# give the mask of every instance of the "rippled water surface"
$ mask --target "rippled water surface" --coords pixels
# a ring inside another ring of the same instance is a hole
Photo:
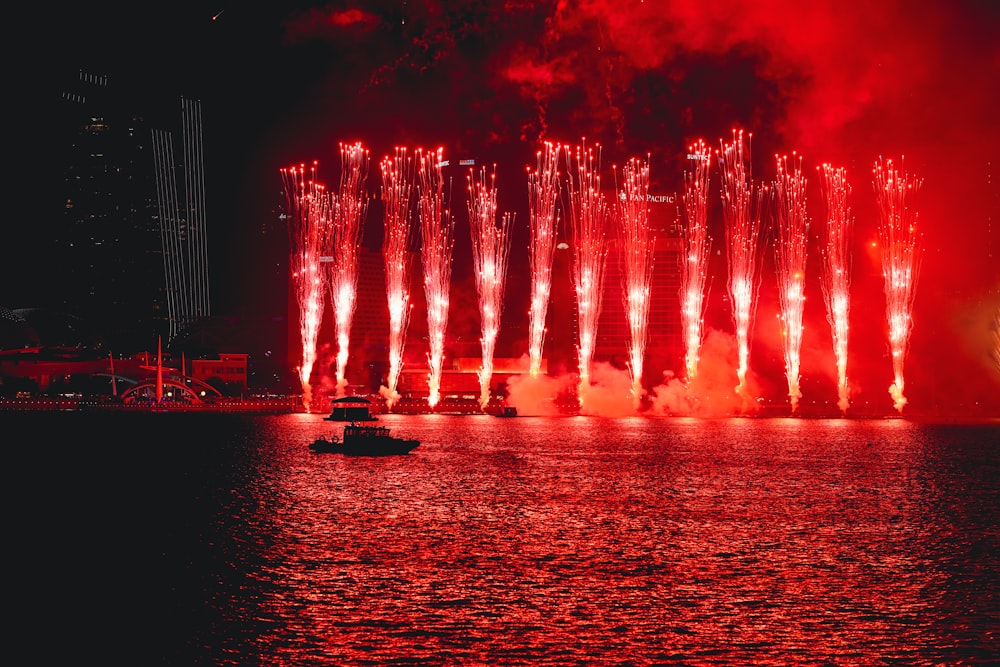
[[[9,469],[17,565],[10,571],[20,619],[15,626],[39,664],[218,665],[549,664],[992,664],[1000,660],[1000,422],[973,425],[929,424],[898,420],[729,419],[725,420],[383,416],[381,422],[423,442],[410,456],[371,459],[312,454],[306,444],[332,427],[320,416],[122,415],[0,415],[9,451],[18,453]]]

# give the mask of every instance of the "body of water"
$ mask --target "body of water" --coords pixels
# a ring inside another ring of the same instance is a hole
[[[719,665],[772,664],[847,665],[986,665],[1000,661],[1000,423],[935,424],[905,420],[516,418],[384,415],[379,422],[423,443],[408,456],[369,459],[311,453],[306,444],[337,427],[316,415],[115,414],[56,412],[0,415],[8,465],[10,628],[8,650],[26,664],[175,665]]]

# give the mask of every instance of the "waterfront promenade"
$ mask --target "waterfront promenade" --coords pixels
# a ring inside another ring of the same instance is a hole
[[[156,402],[144,401],[124,402],[95,398],[56,397],[8,398],[0,398],[0,411],[107,411],[146,412],[211,412],[261,414],[283,414],[305,412],[299,396],[282,397],[235,398],[195,403],[170,401]]]

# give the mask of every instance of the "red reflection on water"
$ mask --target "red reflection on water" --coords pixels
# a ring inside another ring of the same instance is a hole
[[[308,415],[283,436],[253,490],[255,511],[246,545],[258,565],[252,586],[234,599],[260,631],[253,644],[269,664],[409,662],[495,664],[561,664],[576,662],[695,663],[709,661],[738,664],[794,660],[838,664],[875,664],[887,661],[953,661],[985,649],[984,636],[962,630],[987,618],[955,620],[957,614],[988,603],[997,583],[969,573],[966,553],[978,522],[996,520],[996,480],[981,498],[956,485],[975,471],[934,458],[939,436],[911,422],[832,420],[603,420],[590,418],[386,417],[392,427],[423,440],[411,455],[381,460],[311,455],[304,445],[323,425]],[[998,559],[981,552],[979,567]],[[970,503],[975,511],[954,511]]]

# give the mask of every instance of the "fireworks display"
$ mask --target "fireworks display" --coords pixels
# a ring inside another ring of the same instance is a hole
[[[849,406],[849,391],[847,376],[850,300],[850,273],[851,265],[850,246],[854,222],[850,201],[851,187],[847,180],[846,169],[826,163],[820,167],[821,187],[826,205],[826,220],[820,249],[822,261],[822,286],[828,321],[831,327],[838,379],[838,407],[845,414]]]
[[[546,409],[575,411],[581,339],[565,156],[581,143],[603,146],[603,189],[615,220],[607,220],[608,263],[598,335],[590,364],[590,415],[614,392],[628,413],[637,351],[629,319],[613,166],[650,155],[649,226],[657,236],[643,364],[643,409],[668,414],[788,414],[795,393],[798,413],[812,415],[970,416],[1000,411],[1000,382],[982,346],[992,340],[986,309],[1000,300],[997,211],[1000,86],[990,85],[998,61],[997,2],[933,3],[932,10],[894,1],[875,12],[841,3],[597,3],[320,3],[274,7],[245,26],[229,8],[217,19],[191,11],[149,24],[165,36],[190,23],[183,47],[164,60],[161,39],[138,40],[120,60],[121,72],[64,72],[61,105],[87,122],[88,111],[143,116],[131,145],[149,147],[183,120],[141,108],[180,88],[203,91],[208,143],[157,174],[197,191],[175,211],[181,240],[206,208],[225,211],[211,235],[221,246],[199,288],[231,312],[264,318],[235,345],[251,353],[246,389],[293,395],[311,381],[312,410],[336,393],[376,394],[379,407],[401,412],[426,408],[429,337],[421,266],[416,148],[442,149],[456,236],[450,290],[440,413],[459,403],[477,412],[480,324],[464,189],[468,167],[496,166],[501,211],[515,212],[503,316],[495,350],[493,394],[512,376]],[[28,150],[47,122],[73,120],[43,107],[21,116],[42,127],[14,133],[35,168],[14,170],[33,195],[12,197],[30,222],[57,204],[63,224],[8,224],[7,306],[52,306],[113,323],[130,345],[144,346],[143,332],[173,326],[162,317],[180,293],[161,286],[167,259],[179,263],[178,251],[154,234],[166,216],[142,202],[156,194],[150,166],[107,151],[115,142],[115,127],[95,126],[90,153],[73,122],[41,150]],[[774,155],[803,154],[811,215],[798,388],[790,305],[778,273]],[[879,242],[879,218],[888,216],[891,178],[873,184],[873,165],[900,167],[924,181],[905,201],[919,210],[917,245],[908,273],[899,242]],[[331,240],[344,216],[338,146],[359,140],[372,152],[361,247]],[[413,171],[402,219],[394,221],[378,166],[402,145]],[[98,200],[60,176],[59,164],[78,170],[103,160],[108,167]],[[298,183],[287,198],[279,178],[308,181],[314,157],[331,201],[319,202],[314,184]],[[59,39],[94,37],[74,23],[95,18],[82,11],[62,18]],[[381,228],[407,227],[408,268]],[[192,344],[201,319],[169,339],[176,350]],[[206,179],[183,181],[203,157]],[[307,295],[321,271],[323,298]],[[322,214],[335,229],[309,230]],[[349,288],[351,261],[358,261],[356,289]],[[614,370],[614,386],[599,374]]]
[[[334,199],[324,186],[316,181],[316,163],[307,174],[304,166],[282,169],[281,173],[289,206],[290,271],[299,309],[299,325],[302,359],[297,371],[303,393],[303,405],[308,413],[311,403],[311,392],[310,378],[317,355],[317,342],[324,311],[326,281],[321,262],[324,245],[334,206]]]
[[[509,231],[512,215],[505,212],[497,225],[497,196],[495,169],[487,182],[485,170],[480,170],[477,178],[476,170],[470,170],[468,200],[470,229],[474,264],[476,289],[478,294],[481,319],[481,341],[482,363],[478,375],[480,383],[480,406],[485,409],[490,401],[490,383],[493,373],[493,358],[500,325],[510,245]]]
[[[600,146],[589,148],[582,143],[573,154],[567,153],[567,174],[569,214],[574,250],[573,280],[576,294],[579,335],[578,352],[579,374],[579,399],[581,407],[585,407],[587,390],[590,384],[590,372],[602,303],[604,278],[607,256],[606,231],[611,211],[601,188],[600,167]]]
[[[714,152],[702,140],[689,146],[677,230],[680,320],[670,332],[681,332],[674,352],[683,352],[686,378],[675,377],[670,367],[646,368],[652,312],[663,297],[652,293],[656,242],[650,217],[664,213],[649,202],[659,201],[650,190],[650,159],[633,158],[613,168],[614,187],[601,187],[601,144],[548,145],[536,154],[539,170],[527,169],[532,208],[532,297],[544,296],[530,314],[540,323],[548,304],[558,216],[566,215],[574,319],[563,331],[573,331],[577,367],[547,382],[539,376],[526,383],[508,376],[506,394],[527,411],[558,399],[558,408],[618,417],[648,409],[653,414],[739,414],[768,408],[770,387],[749,371],[750,342],[757,302],[764,213],[774,216],[774,262],[787,399],[793,415],[803,409],[800,377],[804,344],[808,233],[807,183],[799,154],[776,155],[776,177],[766,185],[752,181],[749,138],[737,131]],[[389,320],[389,367],[385,385],[379,389],[390,411],[404,394],[426,395],[429,409],[441,409],[443,375],[455,224],[447,198],[447,164],[442,152],[398,148],[381,162],[384,221],[383,254]],[[291,213],[292,276],[298,298],[303,355],[299,373],[306,405],[313,399],[308,382],[317,375],[317,343],[327,290],[336,308],[343,309],[340,294],[354,296],[360,238],[347,218],[352,210],[355,230],[364,223],[366,152],[360,143],[341,147],[344,170],[339,193],[330,193],[305,166],[282,170]],[[475,410],[488,411],[494,404],[494,356],[500,348],[514,215],[498,211],[497,167],[466,169],[472,275],[479,302],[481,359]],[[911,199],[921,183],[880,159],[873,170],[886,307],[894,373],[890,391],[896,411],[905,405],[903,366],[912,325],[911,310],[920,256]],[[837,406],[843,415],[854,401],[847,383],[848,324],[851,302],[852,193],[845,170],[825,163],[816,169],[826,211],[816,240],[822,261],[822,289],[836,360]],[[708,232],[710,173],[719,164],[729,275],[728,308],[736,327],[734,335],[707,329],[704,324],[712,240]],[[409,274],[417,245],[414,214],[418,215],[429,346],[426,394],[403,370],[403,350],[412,311]],[[610,248],[617,247],[622,281],[607,290],[622,301],[597,344]],[[546,328],[537,326],[537,364],[523,376],[547,375],[542,348]],[[448,376],[448,392],[470,393],[464,378]],[[643,385],[651,370],[666,378],[661,385]],[[561,403],[575,389],[575,406]],[[336,265],[337,253],[354,264]],[[340,335],[344,320],[335,318]]]
[[[747,408],[752,399],[746,382],[749,369],[750,335],[755,315],[759,284],[758,259],[760,228],[760,206],[764,188],[758,188],[756,194],[752,179],[750,134],[745,144],[743,130],[734,131],[732,142],[722,144],[722,163],[721,193],[725,223],[730,295],[737,342],[738,364],[737,372],[738,382],[736,389]]]
[[[557,206],[560,192],[559,159],[562,148],[557,144],[545,141],[543,149],[536,153],[536,169],[528,171],[530,241],[528,250],[531,275],[529,323],[529,372],[534,378],[540,374],[546,328],[546,317],[551,295],[551,276],[556,246],[556,230],[558,222],[558,211]]]
[[[433,409],[441,399],[440,389],[443,364],[445,336],[448,318],[450,284],[454,238],[454,221],[447,206],[443,173],[443,149],[439,148],[433,151],[416,150],[418,185],[417,209],[421,233],[421,254],[427,310],[429,345],[428,405]]]
[[[384,232],[382,250],[385,269],[385,279],[389,318],[389,366],[386,386],[382,392],[390,409],[399,397],[397,390],[399,378],[403,365],[403,356],[410,317],[410,304],[409,285],[411,265],[410,243],[412,194],[415,175],[413,158],[408,155],[406,147],[397,147],[393,157],[386,157],[381,161],[382,187],[382,199],[384,207]]]
[[[705,290],[711,239],[708,233],[707,217],[708,195],[710,180],[711,152],[706,143],[700,140],[689,147],[690,167],[684,172],[683,219],[683,234],[684,252],[681,258],[680,273],[681,321],[685,351],[685,367],[687,386],[691,386],[697,375],[700,350],[704,336],[703,321],[706,295]]]
[[[336,369],[337,397],[344,396],[346,385],[346,369],[349,353],[351,326],[356,306],[358,255],[368,201],[366,187],[369,165],[369,151],[359,142],[352,144],[340,144],[342,167],[340,181],[332,223],[328,228],[327,251],[331,261],[327,262],[327,280],[334,309],[337,344]]]
[[[649,180],[649,161],[632,158],[622,168],[622,177],[618,195],[619,199],[618,216],[620,227],[624,266],[623,300],[630,333],[629,352],[629,370],[632,383],[632,396],[634,405],[638,410],[643,392],[642,382],[650,304],[650,291],[653,267],[653,253],[655,241],[650,231],[648,202]]]
[[[775,218],[778,236],[775,250],[779,300],[781,309],[782,333],[788,394],[792,412],[796,412],[802,395],[800,387],[801,353],[805,296],[805,283],[809,221],[807,209],[807,181],[802,171],[802,157],[793,153],[790,166],[788,156],[776,156],[777,176],[774,182]]]
[[[920,265],[919,233],[916,226],[917,214],[911,205],[922,184],[922,180],[895,168],[892,159],[878,159],[873,170],[873,183],[879,210],[878,230],[880,242],[886,307],[894,380],[889,389],[896,410],[901,412],[907,401],[904,391],[904,363],[912,328],[912,308]]]

